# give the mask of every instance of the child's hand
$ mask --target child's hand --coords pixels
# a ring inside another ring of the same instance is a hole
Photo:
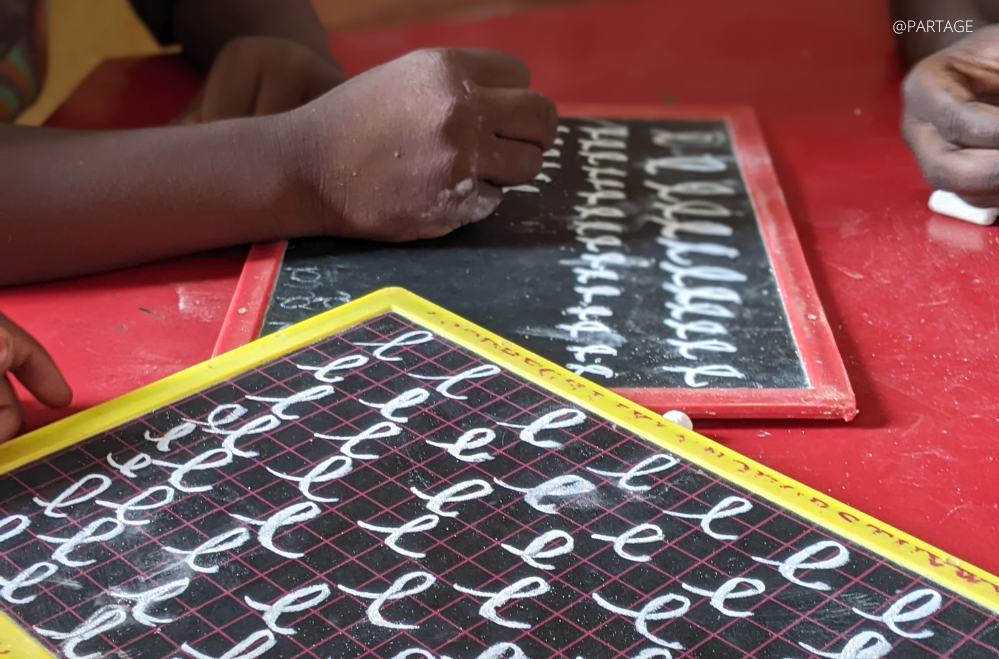
[[[307,47],[289,39],[260,36],[251,36],[233,39],[221,50],[212,65],[203,88],[199,95],[174,123],[186,125],[231,118],[269,115],[293,109],[317,98],[345,80],[344,74],[332,57],[324,57]]]
[[[527,89],[530,75],[526,66],[513,55],[481,50],[433,50],[416,52],[352,78],[320,99],[288,115],[288,149],[300,155],[302,175],[318,192],[322,234],[389,241],[433,238],[489,216],[502,201],[501,187],[528,183],[541,171],[543,152],[553,144],[557,126],[556,108],[546,97]]]
[[[72,394],[69,387],[54,362],[42,346],[23,330],[0,313],[0,442],[5,441],[16,435],[20,429],[22,416],[20,404],[7,377],[9,371],[41,402],[50,407],[65,407],[71,402]]]
[[[975,206],[986,207],[999,206],[999,108],[995,104],[999,98],[999,26],[982,28],[952,46],[924,59],[913,70],[904,83],[904,102],[903,133],[929,183],[936,188],[956,193]]]

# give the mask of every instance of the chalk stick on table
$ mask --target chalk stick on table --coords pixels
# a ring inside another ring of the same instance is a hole
[[[672,410],[663,414],[663,417],[667,420],[680,426],[688,430],[693,430],[693,425],[691,420],[688,415],[680,411]]]
[[[984,226],[993,224],[999,214],[999,208],[980,208],[971,205],[953,193],[937,189],[931,196],[929,200],[929,208],[935,212],[976,224]]]

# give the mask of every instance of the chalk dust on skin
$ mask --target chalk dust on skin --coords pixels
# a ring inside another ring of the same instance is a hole
[[[492,214],[500,204],[501,199],[480,195],[475,189],[475,181],[471,178],[466,178],[456,184],[455,188],[442,190],[438,193],[436,208],[422,215],[425,217],[437,214],[443,214],[450,218],[458,219],[463,224],[482,220]]]

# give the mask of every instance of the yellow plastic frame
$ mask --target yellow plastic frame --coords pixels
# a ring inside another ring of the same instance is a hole
[[[23,436],[0,447],[0,475],[16,469],[242,373],[384,313],[393,312],[550,391],[605,418],[703,468],[923,576],[999,614],[999,578],[960,561],[927,544],[697,434],[665,421],[662,417],[509,342],[401,288],[386,288],[115,399]],[[53,659],[51,653],[5,615],[0,614],[0,659]]]

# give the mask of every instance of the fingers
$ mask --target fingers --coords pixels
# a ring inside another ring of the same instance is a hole
[[[932,125],[907,117],[903,128],[906,139],[910,145],[929,183],[935,188],[950,191],[979,206],[983,201],[992,200],[987,206],[995,205],[994,201],[999,199],[999,149],[960,148],[944,140]]]
[[[905,83],[906,110],[915,117],[933,124],[941,138],[955,145],[973,148],[999,148],[999,107],[979,101],[979,92],[989,89],[999,89],[999,76],[993,71],[983,71],[973,79],[963,73],[942,64],[930,63],[916,70]]]
[[[20,429],[22,421],[22,413],[20,404],[11,385],[5,375],[0,374],[0,442],[6,441],[17,435]]]
[[[294,109],[322,95],[344,80],[343,73],[335,63],[323,60],[307,48],[296,43],[277,40],[269,40],[260,44],[259,57],[262,75],[258,88],[254,114],[258,116],[273,114]]]
[[[543,152],[551,147],[556,135],[558,118],[554,105],[545,96],[528,90],[486,88],[478,90],[482,96],[486,125],[493,130],[493,135],[484,136],[485,141],[480,150],[482,170],[478,173],[482,179],[502,185],[518,185],[531,181],[541,169]]]
[[[999,90],[999,75],[993,66],[985,66],[975,53],[950,53],[946,51],[925,60],[914,69],[904,84],[905,110],[903,122],[903,134],[929,183],[936,188],[953,192],[975,206],[993,207],[999,204],[999,108],[982,101]]]
[[[54,407],[62,407],[69,404],[72,396],[68,386],[49,356],[35,340],[13,323],[0,314],[0,443],[18,435],[22,421],[21,405],[7,376],[8,372],[14,373],[36,398],[47,405]]]
[[[39,401],[48,406],[57,408],[68,406],[72,399],[72,392],[55,363],[42,346],[32,337],[10,321],[6,321],[0,329],[0,340],[5,341],[7,346],[4,355],[0,356],[0,366],[6,365],[5,371],[13,374]],[[6,320],[0,317],[0,321]]]
[[[530,84],[530,71],[524,62],[514,55],[496,51],[476,49],[455,49],[442,51],[444,57],[452,59],[466,71],[471,81],[483,87],[516,88],[527,88]]]
[[[511,186],[527,183],[533,179],[541,169],[543,160],[541,147],[526,142],[490,137],[482,150],[482,169],[479,173],[480,177],[486,181],[503,186]]]
[[[486,109],[487,122],[493,129],[498,137],[530,143],[538,147],[543,151],[551,147],[556,135],[558,117],[554,104],[545,96],[529,90],[490,88],[480,89]]]

